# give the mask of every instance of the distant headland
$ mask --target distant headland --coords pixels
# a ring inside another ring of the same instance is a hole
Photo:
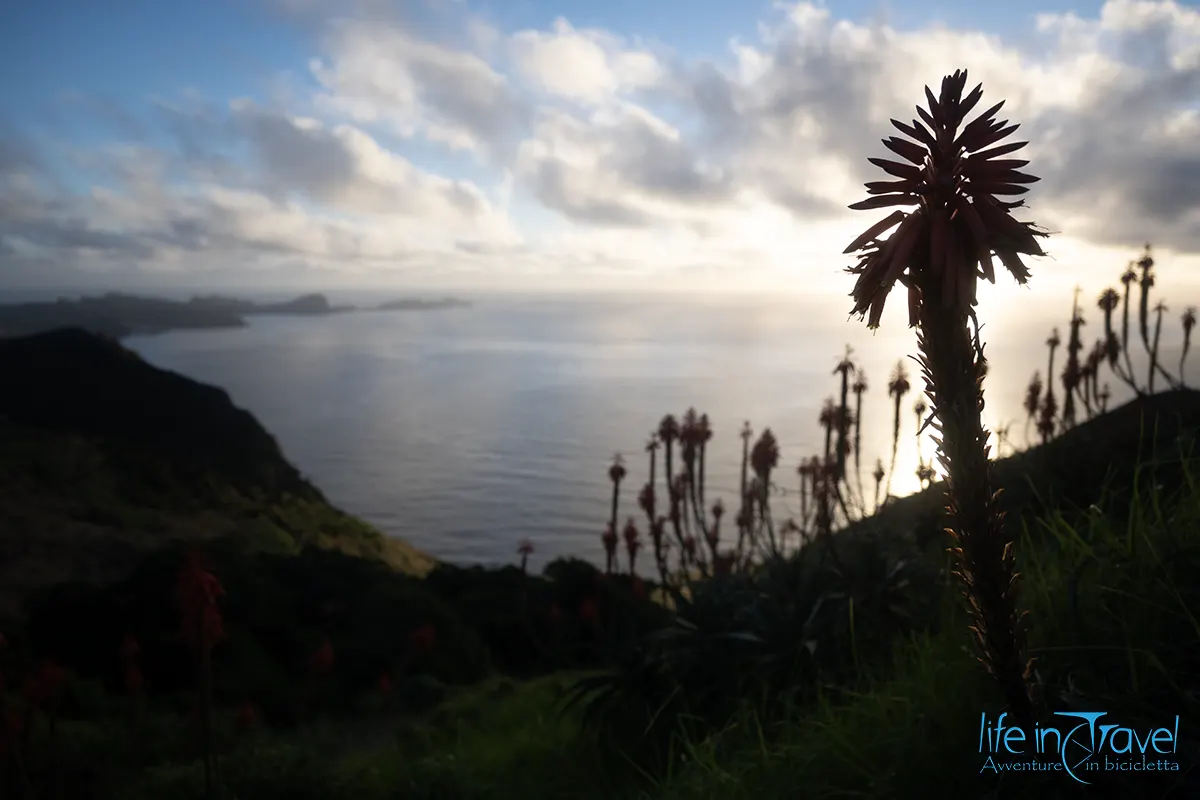
[[[247,316],[260,315],[317,316],[360,311],[395,311],[432,310],[470,307],[469,301],[449,297],[434,299],[404,298],[366,307],[332,305],[323,294],[306,294],[285,302],[265,303],[218,295],[195,296],[186,302],[113,292],[102,295],[75,299],[61,298],[54,302],[37,302],[0,305],[0,336],[25,336],[65,327],[77,327],[113,338],[160,333],[172,330],[245,327]]]

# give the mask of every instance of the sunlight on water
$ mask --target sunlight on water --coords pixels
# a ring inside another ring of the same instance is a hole
[[[833,369],[849,342],[870,383],[864,399],[862,471],[868,499],[876,457],[890,460],[892,411],[885,390],[892,367],[915,343],[902,323],[873,336],[856,322],[813,324],[828,310],[805,307],[799,300],[690,303],[686,301],[554,300],[484,300],[473,308],[438,312],[357,314],[312,318],[258,317],[245,329],[185,332],[130,339],[127,343],[154,364],[224,388],[275,435],[287,456],[338,505],[442,559],[489,563],[513,561],[521,537],[535,541],[534,568],[559,555],[602,560],[599,535],[609,513],[608,465],[614,453],[624,453],[629,471],[623,490],[622,515],[637,514],[636,493],[648,475],[643,446],[665,412],[681,415],[689,405],[709,414],[715,433],[709,457],[709,499],[736,500],[743,421],[774,430],[783,451],[777,481],[794,491],[798,461],[824,448],[817,415],[824,400],[840,391]],[[1022,396],[1033,369],[1045,370],[1043,340],[1054,321],[1012,321],[994,331],[985,418],[990,427],[1010,421],[1014,440],[1023,443]],[[901,445],[892,492],[903,495],[918,488],[914,404],[921,384],[915,363],[905,358],[914,389],[903,401]],[[777,517],[795,512],[795,496],[783,498]],[[930,460],[934,445],[925,437],[920,452]]]

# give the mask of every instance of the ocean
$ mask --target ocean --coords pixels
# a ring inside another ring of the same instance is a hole
[[[862,477],[870,498],[875,458],[889,462],[892,412],[885,388],[894,364],[904,358],[914,390],[903,402],[900,453],[892,492],[903,495],[917,489],[918,446],[913,405],[921,383],[915,363],[906,358],[916,340],[902,324],[873,336],[860,324],[800,298],[495,297],[479,297],[471,308],[413,312],[367,312],[319,317],[254,316],[247,328],[175,332],[129,338],[125,343],[153,364],[226,389],[234,402],[253,413],[280,443],[285,455],[337,506],[441,559],[457,563],[514,564],[520,539],[534,542],[533,569],[561,555],[603,562],[600,534],[608,518],[611,488],[606,472],[615,454],[622,454],[629,472],[622,491],[620,516],[643,520],[635,499],[649,472],[644,446],[665,413],[680,415],[691,406],[709,415],[715,434],[709,450],[709,498],[736,504],[742,423],[774,431],[781,448],[775,516],[781,520],[798,508],[796,465],[824,447],[818,416],[821,404],[840,390],[833,371],[849,342],[869,381],[863,409]],[[1009,421],[1012,441],[1024,444],[1023,391],[1034,369],[1045,371],[1044,337],[1055,321],[1012,318],[989,346],[986,421],[995,426]],[[927,461],[934,449],[926,435],[919,449]],[[1066,361],[1060,348],[1055,372]]]

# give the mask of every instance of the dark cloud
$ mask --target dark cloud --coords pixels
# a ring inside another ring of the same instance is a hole
[[[154,249],[135,234],[130,234],[94,229],[85,219],[75,218],[58,219],[44,218],[24,221],[19,227],[3,232],[8,240],[22,240],[31,245],[56,250],[92,250],[139,259],[150,258],[154,253]]]
[[[323,200],[335,199],[348,183],[354,180],[358,167],[354,156],[341,140],[326,128],[302,128],[290,119],[258,109],[251,108],[235,115],[234,123],[246,137],[269,185],[265,187],[275,194],[285,196],[292,192],[300,192],[311,197]]]
[[[1032,122],[1031,133],[1053,140],[1050,167],[1038,173],[1043,179],[1040,187],[1043,198],[1081,213],[1086,237],[1098,243],[1124,245],[1147,241],[1190,252],[1200,252],[1200,120],[1194,110],[1189,130],[1173,136],[1164,132],[1167,120],[1200,101],[1200,65],[1165,75],[1145,75],[1133,84],[1094,92],[1090,103],[1069,113],[1060,113]],[[1152,37],[1143,42],[1162,41]],[[1181,129],[1189,123],[1179,120]]]
[[[539,201],[548,208],[555,210],[576,221],[597,225],[640,227],[649,226],[657,221],[657,217],[625,202],[618,197],[607,197],[590,190],[587,184],[589,174],[574,172],[570,166],[556,160],[543,160],[524,173],[523,178]]]

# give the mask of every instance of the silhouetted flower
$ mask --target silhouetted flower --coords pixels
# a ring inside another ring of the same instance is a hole
[[[335,660],[334,650],[331,641],[326,637],[314,653],[310,656],[310,670],[317,675],[323,675],[328,673],[332,670]]]
[[[1179,378],[1182,386],[1185,380],[1184,373],[1184,366],[1190,347],[1190,342],[1192,331],[1196,323],[1197,308],[1193,306],[1186,308],[1182,315],[1181,320],[1184,333],[1184,340],[1180,358],[1179,369]]]
[[[665,444],[670,444],[677,440],[679,433],[679,426],[674,416],[669,414],[664,416],[660,423],[658,431],[659,439]]]
[[[624,466],[622,457],[619,454],[614,456],[614,460],[608,471],[610,480],[614,483],[620,483],[624,478],[626,474],[626,470]]]
[[[629,518],[624,529],[622,534],[624,541],[629,562],[629,568],[631,575],[635,570],[636,556],[641,547],[640,534],[633,518]]]
[[[756,475],[763,479],[767,477],[773,469],[777,466],[780,454],[778,444],[770,429],[765,429],[752,449],[750,459],[751,465]]]
[[[522,539],[518,545],[517,552],[521,558],[520,568],[524,574],[527,570],[528,557],[534,552],[534,547],[533,542],[529,539]]]
[[[205,568],[198,552],[194,551],[187,556],[176,587],[176,595],[181,614],[181,634],[188,645],[199,652],[209,651],[224,634],[223,623],[218,604],[219,599],[226,593],[217,578]]]
[[[611,523],[607,525],[605,530],[601,536],[602,542],[606,555],[606,572],[613,572],[618,542],[618,536]]]
[[[1029,418],[1035,417],[1037,413],[1042,389],[1042,384],[1039,372],[1036,371],[1028,384],[1024,401],[1024,408]]]
[[[25,690],[26,698],[32,707],[37,708],[54,705],[66,680],[66,672],[52,659],[44,659],[36,671],[26,683]]]
[[[123,639],[119,651],[121,657],[124,661],[128,661],[136,659],[140,656],[141,650],[140,645],[136,637],[131,633],[126,633]]]
[[[135,694],[141,692],[144,687],[144,676],[139,666],[135,663],[130,663],[125,666],[123,675],[125,691],[130,694]]]
[[[977,276],[994,283],[993,251],[1020,285],[1030,277],[1020,255],[1045,255],[1035,237],[1047,235],[1031,224],[1016,221],[1008,212],[1024,203],[999,201],[996,197],[1024,194],[1037,177],[1017,171],[1029,162],[998,157],[1018,151],[1026,142],[991,147],[1020,127],[996,121],[994,115],[1004,104],[1000,102],[963,126],[966,117],[982,97],[981,84],[963,99],[967,71],[958,71],[943,80],[939,99],[926,87],[929,110],[916,109],[924,122],[913,120],[911,126],[893,119],[891,124],[913,141],[892,137],[882,143],[908,163],[873,158],[868,160],[899,180],[865,184],[872,197],[849,208],[859,210],[898,206],[917,206],[912,212],[897,211],[865,230],[844,252],[864,251],[851,273],[859,275],[853,294],[855,313],[867,318],[870,328],[878,327],[886,297],[897,280],[909,288],[909,325],[916,326],[920,305],[936,284],[943,307],[965,311],[975,303]],[[877,237],[895,227],[894,233],[884,242]]]
[[[587,597],[581,603],[579,609],[579,615],[581,620],[589,624],[594,624],[598,621],[599,615],[599,611],[598,602],[595,597]]]
[[[892,125],[914,141],[893,137],[882,143],[908,163],[877,159],[869,160],[899,180],[866,184],[872,198],[852,206],[853,210],[915,205],[911,213],[898,210],[866,230],[844,252],[859,252],[858,264],[847,271],[858,276],[853,291],[853,313],[867,319],[869,328],[878,328],[886,298],[898,281],[908,289],[909,327],[919,327],[918,346],[942,465],[947,474],[949,526],[957,568],[968,604],[978,654],[998,684],[1018,725],[1032,727],[1035,715],[1029,689],[1022,620],[1016,609],[1016,581],[1012,537],[1005,532],[990,474],[986,433],[980,415],[986,361],[974,312],[978,277],[995,282],[993,252],[1020,285],[1030,277],[1021,255],[1044,256],[1037,239],[1048,234],[1030,223],[1016,221],[1009,212],[1024,203],[999,201],[997,197],[1024,194],[1037,177],[1017,171],[1027,161],[998,158],[1023,148],[1024,142],[994,146],[1018,128],[993,118],[1003,103],[993,106],[968,123],[965,119],[982,97],[981,84],[964,97],[966,70],[944,76],[938,98],[925,87],[929,110],[919,107],[911,126],[892,119]],[[894,227],[895,231],[883,242],[878,237]]]
[[[1104,312],[1104,321],[1105,337],[1104,341],[1105,355],[1111,366],[1115,365],[1119,356],[1120,345],[1112,324],[1112,315],[1122,300],[1116,290],[1110,287],[1104,290],[1098,298],[1098,307]]]
[[[656,507],[656,497],[653,485],[647,482],[643,487],[638,496],[638,502],[639,506],[650,518],[654,518]]]
[[[253,703],[246,701],[239,706],[235,717],[235,726],[236,730],[243,733],[257,728],[259,723],[259,717],[258,712]]]
[[[433,622],[427,622],[409,632],[408,638],[410,647],[414,653],[423,655],[432,652],[436,645],[437,637],[437,629]]]
[[[1154,285],[1155,277],[1151,270],[1155,262],[1151,255],[1151,245],[1147,242],[1142,258],[1136,262],[1136,266],[1142,271],[1139,282],[1140,286],[1139,322],[1140,334],[1148,351],[1150,347],[1148,330],[1149,308],[1148,302],[1150,290]]]

